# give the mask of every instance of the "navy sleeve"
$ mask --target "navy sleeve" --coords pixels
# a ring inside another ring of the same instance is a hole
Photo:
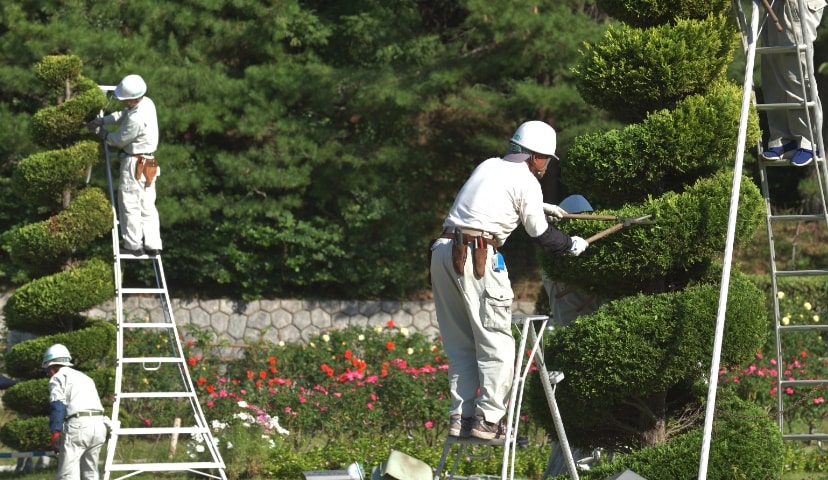
[[[549,225],[546,231],[539,236],[532,239],[547,253],[564,253],[569,251],[572,246],[572,242],[571,237],[556,229]]]
[[[62,431],[63,424],[66,414],[66,406],[63,402],[57,401],[53,401],[50,405],[50,421],[49,423],[51,432],[58,432]]]

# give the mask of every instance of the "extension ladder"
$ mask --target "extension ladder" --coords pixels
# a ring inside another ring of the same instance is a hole
[[[570,449],[555,398],[556,385],[564,379],[563,372],[547,372],[543,356],[543,336],[547,328],[549,317],[545,315],[531,315],[517,314],[512,316],[512,324],[520,329],[520,337],[518,342],[514,377],[507,409],[505,439],[485,440],[474,438],[463,438],[447,436],[439,463],[434,475],[434,480],[439,480],[453,447],[457,447],[451,470],[446,478],[454,479],[460,458],[465,454],[471,456],[472,449],[476,446],[486,446],[486,452],[482,457],[487,457],[491,452],[492,447],[503,447],[500,480],[513,480],[515,473],[515,449],[525,384],[533,365],[537,369],[552,416],[557,435],[557,441],[564,456],[571,479],[578,480],[577,468]],[[547,478],[553,462],[554,448],[543,477]],[[530,347],[528,354],[529,361],[523,364],[528,340]]]
[[[805,167],[791,167],[788,161],[768,161],[758,155],[762,191],[766,206],[766,223],[769,246],[773,301],[776,354],[776,372],[777,422],[785,440],[828,440],[828,434],[786,432],[784,414],[806,399],[790,395],[786,390],[800,388],[802,392],[828,387],[828,378],[810,379],[790,379],[786,371],[786,361],[800,352],[784,352],[783,338],[793,338],[797,335],[811,336],[816,339],[828,330],[828,325],[809,322],[801,324],[787,324],[780,308],[779,279],[786,277],[828,276],[828,269],[798,269],[794,263],[785,268],[778,259],[774,225],[794,224],[798,226],[810,224],[828,232],[828,211],[826,197],[828,175],[822,131],[823,119],[821,104],[818,95],[813,62],[813,45],[799,38],[796,45],[777,47],[757,47],[756,43],[762,28],[788,28],[772,14],[772,3],[784,0],[752,0],[752,11],[750,25],[747,20],[740,0],[732,0],[742,35],[742,43],[748,60],[744,83],[745,92],[753,90],[753,60],[757,54],[765,57],[775,55],[801,55],[806,59],[805,68],[800,67],[798,74],[803,89],[798,95],[803,101],[788,103],[757,103],[755,94],[753,100],[758,111],[798,111],[802,113],[811,132],[815,154],[813,163]],[[776,214],[772,200],[772,183],[769,179],[771,172],[790,176],[795,172],[803,171],[816,180],[820,197],[819,212],[807,214]],[[796,0],[800,14],[799,19],[803,22],[806,5],[805,0]],[[757,147],[757,154],[762,153],[761,141]],[[796,427],[789,423],[788,430]]]
[[[116,294],[117,329],[115,387],[110,430],[103,476],[104,480],[128,478],[145,472],[162,472],[185,471],[212,478],[226,480],[225,465],[200,405],[189,372],[174,318],[160,255],[126,255],[119,247],[119,216],[116,210],[109,148],[104,144],[107,178],[113,213],[112,241],[114,256],[114,275]],[[157,441],[162,438],[170,438],[170,450],[162,453],[162,461],[116,461],[120,442],[130,449],[135,439]],[[130,402],[152,402],[152,412],[166,408],[175,411],[175,420],[172,425],[154,426],[159,418],[133,419],[129,427],[122,426],[120,415],[129,411]],[[152,266],[155,285],[149,286],[124,286],[124,267],[145,268],[149,262]],[[180,434],[197,440],[205,459],[209,454],[209,460],[193,461],[187,454],[174,455]],[[162,313],[139,321],[125,319],[124,308],[125,298],[134,298],[150,312],[157,312],[159,306]],[[101,86],[102,91],[109,92],[115,88]],[[129,343],[124,340],[127,335],[131,335]]]

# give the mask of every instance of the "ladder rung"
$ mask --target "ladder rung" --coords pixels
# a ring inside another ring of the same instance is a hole
[[[221,469],[225,468],[224,463],[214,462],[188,462],[186,463],[156,463],[134,464],[115,464],[108,466],[108,470],[115,471],[180,471],[206,469]]]
[[[822,221],[826,220],[826,216],[821,214],[813,214],[809,215],[773,215],[768,218],[773,221]]]
[[[144,287],[142,288],[123,288],[119,291],[123,294],[148,294],[165,293],[167,292],[165,288],[154,288]]]
[[[205,434],[209,432],[209,427],[146,427],[142,428],[112,428],[112,434],[120,437],[130,435],[153,435],[176,434]]]
[[[777,103],[756,104],[756,109],[760,111],[769,110],[791,110],[800,109],[811,108],[815,106],[815,102],[811,101],[805,102]]]
[[[809,276],[821,276],[828,275],[828,270],[796,270],[792,271],[776,271],[776,276],[781,277]]]
[[[828,385],[828,379],[810,379],[806,380],[804,379],[802,380],[784,380],[780,382],[780,386],[811,386]]]
[[[783,434],[783,440],[800,440],[804,441],[813,440],[828,440],[828,434]]]
[[[137,323],[123,323],[119,325],[124,328],[174,328],[175,324],[167,322],[143,322]]]
[[[828,330],[828,325],[818,324],[814,324],[812,325],[780,325],[779,328],[780,331],[789,331],[787,330],[796,331],[815,331]]]
[[[196,397],[196,392],[191,392],[182,391],[180,392],[122,392],[116,396],[122,398],[179,398]]]
[[[146,363],[150,364],[159,363],[183,363],[186,361],[181,357],[125,357],[120,359],[121,362],[126,363]]]
[[[791,53],[797,50],[801,51],[805,51],[808,47],[804,44],[797,45],[778,46],[756,47],[756,54],[768,54]]]

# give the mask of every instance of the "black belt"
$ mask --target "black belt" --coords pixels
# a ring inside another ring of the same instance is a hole
[[[72,419],[78,417],[85,417],[102,416],[104,412],[100,411],[82,411],[74,414],[66,418],[67,420]]]

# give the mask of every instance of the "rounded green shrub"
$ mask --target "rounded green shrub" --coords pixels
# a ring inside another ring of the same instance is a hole
[[[730,0],[710,0],[702,2],[697,0],[598,0],[599,7],[609,16],[635,27],[642,28],[671,23],[680,18],[685,19],[703,19],[711,13],[726,13],[730,6]]]
[[[22,160],[16,167],[13,173],[14,184],[19,195],[30,202],[48,205],[60,206],[64,191],[76,189],[81,182],[88,167],[97,164],[100,160],[100,147],[97,142],[90,140],[84,140],[65,148],[35,153]]]
[[[69,270],[36,279],[18,288],[9,299],[3,310],[7,327],[11,329],[41,334],[47,334],[74,329],[85,320],[77,314],[112,299],[115,293],[112,266],[100,259],[90,259]]]
[[[67,208],[50,218],[40,222],[28,224],[14,231],[9,234],[10,257],[17,263],[27,267],[32,272],[42,271],[48,273],[57,270],[61,262],[80,248],[90,244],[96,239],[111,231],[113,221],[111,204],[102,191],[92,186],[80,191]]]
[[[599,43],[586,45],[582,60],[574,69],[577,76],[577,88],[583,98],[594,106],[607,110],[616,119],[632,123],[643,120],[647,114],[665,108],[671,108],[679,101],[691,95],[705,93],[710,86],[723,79],[738,40],[738,33],[723,14],[700,20],[678,20],[675,25],[667,25],[644,29],[611,26]]]

